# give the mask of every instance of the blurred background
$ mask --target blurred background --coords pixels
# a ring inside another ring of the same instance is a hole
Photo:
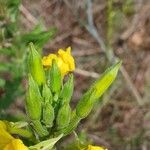
[[[75,58],[76,63],[75,80],[75,90],[72,102],[72,107],[74,107],[82,94],[86,91],[93,81],[98,78],[101,73],[119,59],[123,60],[123,64],[116,80],[113,84],[96,105],[93,111],[88,118],[83,120],[78,127],[77,132],[83,140],[87,139],[97,145],[102,145],[106,147],[110,150],[150,150],[150,67],[148,67],[150,63],[150,0],[21,0],[0,0],[0,119],[7,119],[11,121],[23,120],[25,117],[24,99],[27,85],[26,78],[27,73],[25,65],[28,48],[28,43],[32,41],[40,53],[44,55],[55,52],[60,48],[72,47],[72,53]],[[73,141],[73,136],[68,137],[59,144],[60,149]]]

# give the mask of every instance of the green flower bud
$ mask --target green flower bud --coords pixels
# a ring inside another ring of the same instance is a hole
[[[55,93],[59,93],[59,92],[61,88],[61,73],[59,69],[55,60],[53,60],[51,69],[50,70],[50,87],[52,92]]]
[[[59,109],[56,121],[57,124],[57,128],[60,129],[65,127],[69,124],[70,120],[71,113],[71,109],[69,105],[69,104],[66,103]]]
[[[44,83],[42,94],[44,101],[44,103],[48,103],[52,104],[52,97],[53,99],[51,91],[47,85],[45,84]]]
[[[42,63],[41,57],[37,51],[35,49],[33,43],[30,43],[30,48],[28,62],[29,71],[31,74],[33,78],[38,84],[40,86],[45,83],[45,75]]]
[[[96,90],[95,99],[101,98],[99,97],[102,96],[103,93],[104,95],[104,93],[109,87],[115,79],[118,73],[118,71],[120,67],[122,62],[120,60],[119,62],[115,64],[109,68],[104,72],[100,78],[100,80],[99,78],[91,88]]]
[[[95,101],[94,100],[96,92],[97,91],[92,90],[87,92],[82,96],[82,97],[79,102],[77,106],[76,111],[77,115],[81,118],[83,118],[87,117],[88,113],[89,114],[93,107]]]
[[[36,133],[41,137],[47,136],[49,133],[46,128],[47,127],[42,126],[41,122],[38,120],[32,120],[31,124]]]
[[[59,135],[63,133],[64,135],[65,136],[69,134],[73,131],[74,131],[81,119],[80,116],[79,118],[74,110],[71,114],[71,117],[69,125],[64,128],[56,130],[58,131],[54,133],[56,134],[54,135]]]
[[[69,77],[69,78],[65,84],[64,85],[62,90],[60,94],[60,98],[61,98],[63,103],[66,103],[64,102],[69,103],[70,102],[73,92],[74,86],[73,79],[74,81],[72,73]]]
[[[43,108],[43,122],[46,126],[47,127],[52,127],[53,126],[54,116],[55,118],[54,113],[54,109],[50,103],[45,103],[44,107]]]
[[[41,108],[42,98],[40,93],[39,88],[37,84],[33,79],[31,75],[29,75],[29,84],[27,93],[26,102],[25,100],[26,104],[26,110],[28,115],[31,120],[40,120],[41,116]]]
[[[77,115],[82,118],[85,118],[90,112],[93,106],[97,100],[97,99],[101,97],[104,92],[105,92],[115,79],[116,77],[121,64],[121,62],[118,62],[118,63],[112,66],[106,70],[100,78],[100,79],[97,80],[91,87],[82,97],[78,104],[77,103],[76,111]]]

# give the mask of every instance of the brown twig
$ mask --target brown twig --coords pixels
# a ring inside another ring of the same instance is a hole
[[[38,20],[26,9],[21,3],[19,10],[20,8],[20,11],[24,17],[28,20],[28,23],[29,21],[31,25],[37,25],[38,24]]]
[[[76,67],[75,73],[88,77],[97,78],[99,77],[99,74],[94,72],[91,72],[77,68]]]
[[[139,14],[138,13],[141,8],[142,4],[142,0],[137,0],[136,4],[137,2],[137,7],[135,9],[136,12],[134,16],[133,17],[132,22],[129,28],[128,27],[128,31],[127,29],[121,36],[121,39],[124,40],[126,40],[136,31],[138,22],[139,22]]]

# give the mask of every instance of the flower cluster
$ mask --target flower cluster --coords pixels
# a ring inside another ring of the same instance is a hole
[[[114,65],[106,70],[103,74],[83,95],[73,110],[70,106],[70,102],[73,94],[74,86],[74,77],[72,71],[76,70],[75,69],[75,62],[73,57],[71,54],[71,48],[69,47],[65,50],[59,49],[57,54],[50,54],[42,59],[40,55],[37,51],[31,42],[30,49],[27,63],[28,65],[28,89],[26,94],[25,105],[28,122],[25,122],[26,125],[24,126],[20,123],[12,124],[4,121],[0,121],[0,150],[43,150],[50,150],[54,147],[56,142],[60,139],[74,131],[80,121],[84,118],[88,116],[92,109],[94,105],[102,95],[109,87],[115,79],[117,75],[121,62],[119,62]],[[96,146],[89,145],[82,150],[105,150],[104,148]],[[25,146],[20,139],[24,139],[28,143],[29,147]],[[14,138],[13,135],[14,135],[19,138]],[[64,76],[66,77],[64,81]]]

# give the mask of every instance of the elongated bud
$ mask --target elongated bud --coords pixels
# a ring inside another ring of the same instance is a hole
[[[31,74],[33,78],[38,84],[40,86],[45,83],[45,75],[44,70],[42,65],[42,61],[40,56],[39,54],[34,47],[33,43],[30,43],[30,48],[28,62],[29,71]]]
[[[58,135],[60,135],[62,132],[65,136],[71,133],[73,131],[74,131],[81,119],[80,116],[79,118],[74,110],[71,114],[71,117],[69,125],[64,128],[60,129],[59,128],[55,134]]]
[[[46,126],[47,127],[52,127],[53,126],[54,116],[55,118],[54,113],[54,109],[50,103],[46,103],[43,108],[43,122]]]
[[[106,70],[100,78],[100,79],[97,80],[91,87],[83,96],[77,105],[76,110],[77,115],[82,118],[85,118],[90,112],[93,106],[97,99],[101,97],[104,92],[105,92],[115,79],[116,77],[121,64],[121,62],[118,62],[118,63],[112,66]]]
[[[73,75],[72,73],[69,77],[69,78],[66,83],[65,83],[61,92],[60,97],[64,103],[67,102],[65,103],[69,103],[71,99],[73,92],[74,85],[73,80]]]
[[[48,103],[52,104],[52,97],[53,99],[51,91],[47,85],[45,84],[44,83],[42,94],[43,100],[44,98],[44,103]]]
[[[91,88],[94,89],[96,89],[95,99],[101,98],[99,97],[103,95],[101,94],[105,94],[104,93],[109,87],[115,79],[117,75],[117,74],[122,62],[120,60],[119,62],[115,64],[109,68],[104,72],[100,78],[100,80],[99,78]]]
[[[69,104],[66,103],[59,109],[56,121],[57,124],[57,128],[60,129],[65,127],[69,124],[70,120],[71,113],[71,109],[69,105]]]
[[[47,127],[42,126],[41,122],[38,120],[33,120],[31,123],[31,124],[33,128],[40,137],[43,137],[48,135],[49,134],[46,128]]]
[[[77,106],[76,111],[77,115],[81,118],[83,118],[87,117],[88,113],[89,114],[93,107],[95,101],[93,101],[95,97],[96,91],[92,90],[90,91],[89,91],[83,95],[83,96],[80,100]]]
[[[53,60],[51,69],[50,70],[50,87],[52,92],[55,93],[59,93],[59,92],[61,88],[61,73],[57,65],[55,60]]]
[[[31,75],[29,75],[29,83],[27,95],[26,100],[26,110],[28,115],[31,120],[40,120],[41,116],[41,108],[42,98],[40,93],[39,88],[37,84],[33,79]]]

